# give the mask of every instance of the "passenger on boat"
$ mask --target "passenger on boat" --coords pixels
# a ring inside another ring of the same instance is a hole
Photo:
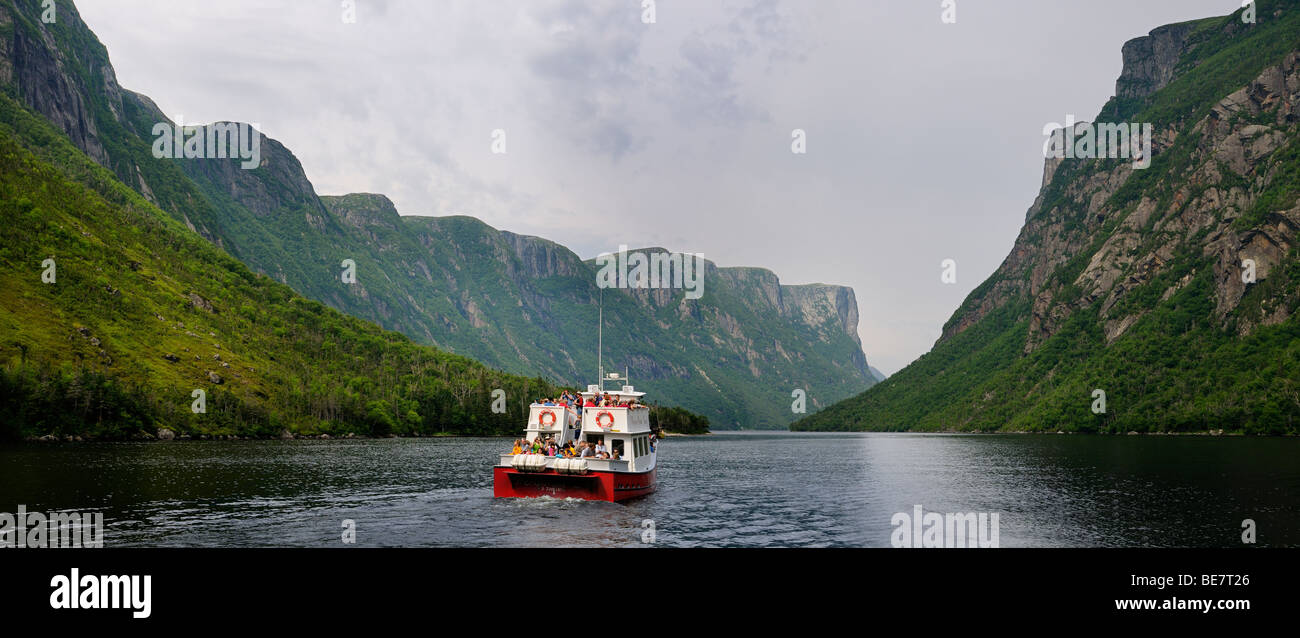
[[[608,458],[608,451],[606,447],[603,442],[598,442],[595,447],[595,451],[596,455],[600,458]]]
[[[512,453],[516,455],[523,453],[523,447],[520,440],[517,439],[514,441]]]
[[[579,443],[579,458],[588,458],[594,456],[594,451],[588,442],[584,441]]]

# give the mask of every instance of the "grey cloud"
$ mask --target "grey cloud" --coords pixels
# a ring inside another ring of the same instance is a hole
[[[1113,91],[1123,43],[1164,23],[1228,13],[1235,0],[1094,0],[1086,9],[1068,0],[962,2],[957,25],[941,25],[939,2],[903,0],[658,0],[657,24],[643,25],[639,0],[357,0],[358,23],[341,25],[339,1],[255,0],[77,0],[80,13],[108,48],[122,86],[151,96],[166,114],[184,113],[186,121],[250,120],[292,149],[317,187],[324,193],[384,192],[407,214],[470,214],[504,230],[549,237],[588,257],[624,242],[704,253],[717,264],[767,266],[788,283],[820,281],[854,286],[858,295],[864,348],[872,364],[890,374],[927,350],[955,306],[1006,256],[1041,180],[1041,125],[1073,113],[1089,119]],[[488,153],[488,132],[502,126],[511,134],[508,157]],[[959,260],[958,286],[938,284],[938,262],[949,257]],[[790,154],[790,129],[808,130],[809,154]],[[592,224],[613,214],[628,224]]]

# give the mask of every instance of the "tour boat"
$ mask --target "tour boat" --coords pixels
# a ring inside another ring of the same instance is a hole
[[[611,458],[570,458],[540,454],[502,454],[498,465],[494,466],[494,497],[537,497],[572,498],[616,502],[653,493],[656,486],[656,436],[650,427],[649,408],[641,401],[646,394],[625,383],[629,380],[626,372],[606,374],[603,364],[603,287],[598,308],[598,384],[587,385],[587,392],[580,393],[583,403],[609,397],[613,405],[583,407],[580,412],[573,406],[531,404],[525,431],[528,442],[553,438],[561,448],[569,443],[603,444]],[[610,381],[621,384],[619,391],[605,390],[605,384]],[[612,458],[614,450],[620,458]]]
[[[611,453],[617,449],[620,458],[569,458],[539,454],[502,454],[498,465],[494,466],[494,497],[536,497],[573,498],[616,502],[654,492],[656,484],[656,440],[650,426],[649,409],[641,401],[645,393],[636,391],[632,385],[623,385],[619,391],[604,391],[602,385],[588,385],[587,391],[580,393],[584,401],[602,396],[612,396],[615,403],[628,403],[626,407],[583,407],[580,418],[574,407],[531,404],[525,432],[528,441],[553,439],[562,447],[571,441],[603,444]],[[619,374],[611,374],[609,378],[618,380]]]

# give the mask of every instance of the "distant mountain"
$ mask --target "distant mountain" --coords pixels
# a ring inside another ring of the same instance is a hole
[[[1252,433],[1296,433],[1300,426],[1300,248],[1300,1],[1263,0],[1231,15],[1162,27],[1123,46],[1123,72],[1097,123],[1150,124],[1154,139],[1149,168],[1136,168],[1132,159],[1048,158],[1041,188],[1012,251],[995,273],[973,291],[947,323],[932,351],[870,390],[792,425],[800,430],[857,430],[1202,431],[1222,429]],[[1075,126],[1080,152],[1084,150],[1090,126]],[[1243,20],[1243,11],[1254,12],[1256,23]]]
[[[596,267],[555,242],[496,230],[471,217],[402,217],[383,195],[318,197],[290,149],[257,133],[259,155],[256,169],[241,169],[242,159],[156,159],[156,125],[174,125],[149,98],[120,88],[105,50],[69,3],[60,3],[56,23],[41,23],[39,1],[0,0],[0,83],[7,94],[48,119],[81,150],[178,221],[254,269],[332,307],[503,370],[570,385],[592,383],[596,369]],[[794,418],[792,393],[804,389],[811,412],[875,384],[857,336],[858,309],[852,289],[828,285],[785,286],[771,272],[755,268],[718,268],[709,263],[701,300],[684,300],[684,292],[610,290],[604,295],[606,368],[630,373],[633,382],[663,403],[680,405],[709,417],[715,427],[782,427]],[[342,262],[351,259],[356,265],[356,283],[341,281]],[[213,125],[198,130],[207,137]]]
[[[394,295],[374,293],[369,284],[348,288],[317,280],[301,282],[303,290],[358,315],[385,309],[376,321],[397,323],[412,336],[508,370],[579,384],[592,381],[596,372],[597,285],[598,265],[549,240],[499,231],[471,217],[400,216],[387,198],[379,195],[355,194],[320,199],[347,232],[348,253],[393,284],[410,304],[400,308],[382,302]],[[706,260],[703,298],[690,301],[683,290],[607,289],[604,296],[606,369],[622,373],[626,365],[633,382],[653,391],[655,396],[708,416],[716,427],[781,427],[791,420],[792,391],[804,388],[811,410],[873,384],[857,335],[857,304],[851,288],[828,285],[783,286],[772,272],[757,268],[719,268]],[[660,247],[630,249],[644,254],[665,253]]]
[[[0,97],[0,276],[0,439],[40,436],[116,439],[160,435],[193,436],[373,435],[500,434],[517,432],[531,398],[556,392],[550,382],[501,373],[472,360],[413,343],[409,339],[300,296],[284,285],[258,274],[176,222],[95,163],[49,123],[6,94]],[[499,410],[493,410],[496,388],[505,392]]]

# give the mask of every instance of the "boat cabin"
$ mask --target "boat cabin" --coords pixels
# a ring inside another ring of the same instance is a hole
[[[584,407],[535,404],[530,405],[528,421],[525,431],[527,441],[554,439],[561,446],[585,441],[589,444],[603,444],[612,456],[617,451],[618,459],[584,458],[592,470],[641,471],[654,465],[648,405],[640,403],[646,393],[636,391],[633,386],[625,385],[618,390],[602,390],[598,385],[590,385],[585,392],[579,393],[584,404],[600,399],[607,405]]]

